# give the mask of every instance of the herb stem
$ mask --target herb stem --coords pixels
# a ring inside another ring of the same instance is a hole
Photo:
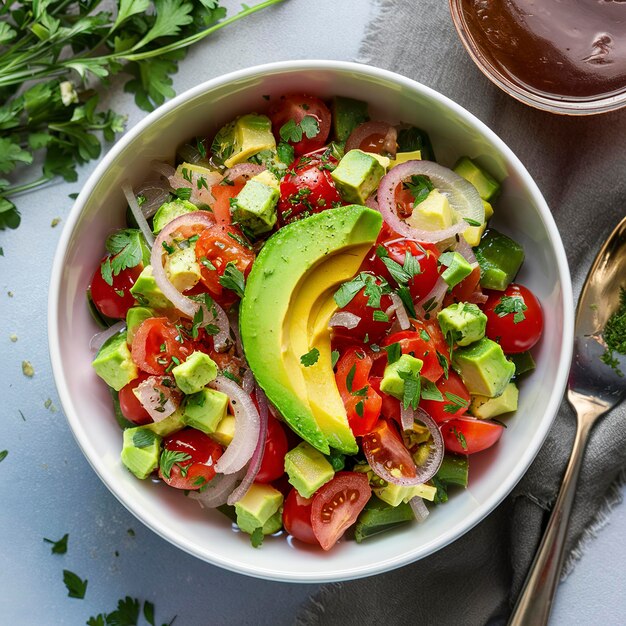
[[[39,178],[28,183],[7,188],[3,192],[3,196],[8,197],[14,196],[28,190],[33,189],[46,183],[50,181],[51,177],[47,176],[43,176]]]

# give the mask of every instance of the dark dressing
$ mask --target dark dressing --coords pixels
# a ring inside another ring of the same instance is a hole
[[[461,0],[463,13],[477,46],[490,63],[511,81],[536,93],[550,97],[581,98],[585,99],[618,92],[626,88],[626,0]]]

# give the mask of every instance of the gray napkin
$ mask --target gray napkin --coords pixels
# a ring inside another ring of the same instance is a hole
[[[572,274],[576,298],[599,245],[626,213],[626,111],[585,118],[560,117],[522,105],[490,83],[474,65],[457,38],[446,3],[441,0],[384,0],[362,44],[360,61],[401,73],[438,90],[462,105],[491,127],[516,153],[538,184],[552,210],[564,242]],[[396,571],[363,580],[325,586],[302,610],[297,623],[333,625],[391,623],[475,625],[504,623],[525,578],[556,495],[573,442],[575,415],[564,401],[546,442],[530,469],[512,493],[487,519],[454,543],[430,557]],[[565,575],[570,571],[591,537],[605,522],[612,505],[620,499],[620,487],[626,477],[626,405],[605,416],[593,431],[585,457],[568,537]]]

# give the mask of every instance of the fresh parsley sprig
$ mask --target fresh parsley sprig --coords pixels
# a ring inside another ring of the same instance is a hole
[[[21,185],[0,176],[0,229],[19,227],[20,215],[12,199],[20,193],[33,189],[58,177],[70,182],[78,180],[77,166],[100,156],[102,138],[109,143],[124,129],[125,117],[111,110],[98,111],[98,97],[92,87],[107,86],[111,75],[125,73],[129,77],[123,89],[134,94],[136,104],[143,110],[150,111],[175,95],[171,78],[189,47],[222,28],[283,0],[266,0],[252,7],[245,5],[241,11],[225,19],[226,11],[217,0],[116,0],[112,12],[104,0],[17,0],[1,4],[0,13],[0,174],[11,175],[19,168],[42,162],[40,173]],[[309,135],[310,129],[306,124],[302,131]]]
[[[494,312],[500,317],[504,317],[510,314],[513,314],[513,320],[514,324],[518,324],[526,319],[524,313],[528,308],[522,296],[518,295],[512,296],[502,296],[498,305],[494,308]]]

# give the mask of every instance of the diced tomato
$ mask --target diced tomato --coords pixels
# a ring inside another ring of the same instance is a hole
[[[160,375],[168,371],[179,362],[184,361],[194,351],[194,346],[183,331],[165,317],[155,317],[144,320],[135,332],[131,348],[132,359],[140,369],[151,374]]]
[[[467,389],[459,375],[452,370],[449,370],[448,378],[442,377],[436,382],[436,386],[443,396],[443,401],[429,400],[421,399],[420,406],[438,423],[442,423],[452,418],[462,416],[468,409],[471,397]]]
[[[234,183],[231,185],[216,185],[211,188],[211,193],[215,199],[215,203],[212,207],[213,213],[217,223],[223,225],[231,224],[232,221],[230,207],[230,200],[239,194],[239,192],[243,189],[244,183]]]
[[[539,341],[543,330],[543,315],[540,303],[531,291],[522,285],[512,284],[503,292],[489,292],[489,299],[482,309],[487,316],[486,336],[499,343],[505,353],[516,353],[528,351]]]
[[[287,437],[283,427],[279,421],[270,414],[268,417],[268,432],[260,469],[255,479],[257,483],[269,483],[279,478],[284,472],[284,457],[288,450],[288,446]]]
[[[382,476],[386,473],[399,477],[414,478],[417,473],[415,463],[411,455],[394,426],[382,418],[367,435],[363,436],[361,441],[364,454],[375,473]]]
[[[487,420],[476,419],[471,417],[458,417],[450,420],[441,425],[441,432],[443,436],[446,451],[461,454],[472,454],[483,451],[496,443],[500,438],[504,430],[503,426],[494,422]]]
[[[335,474],[334,478],[319,489],[313,497],[311,516],[313,532],[319,543],[324,550],[328,550],[333,547],[346,531],[356,520],[370,498],[371,491],[366,474],[342,471]]]
[[[137,425],[144,425],[153,422],[153,420],[135,395],[133,391],[137,386],[150,376],[142,373],[135,379],[130,382],[119,391],[118,396],[121,411],[125,418]]]
[[[125,318],[127,312],[135,303],[134,298],[129,290],[134,284],[143,268],[142,264],[120,271],[118,275],[112,274],[112,284],[110,285],[103,279],[101,267],[108,258],[104,256],[93,275],[89,289],[94,304],[101,314],[110,318],[121,319]]]
[[[443,306],[446,307],[454,303],[469,301],[471,296],[476,292],[482,293],[479,282],[480,282],[480,267],[475,267],[468,276],[453,288],[451,292],[446,294],[443,301]]]
[[[331,114],[327,106],[318,98],[306,95],[293,94],[281,97],[277,102],[270,107],[269,116],[272,122],[272,126],[277,142],[282,141],[281,129],[288,123],[292,124],[299,128],[301,139],[297,140],[290,138],[287,142],[294,147],[295,155],[298,156],[316,151],[325,145],[330,132],[331,120]],[[301,125],[305,117],[314,119],[313,126],[317,125],[318,129],[316,133],[306,133],[311,125],[309,124],[303,129]]]
[[[312,498],[303,498],[293,487],[285,499],[283,511],[283,524],[286,531],[295,538],[305,543],[315,545],[320,545],[313,530],[311,518]]]
[[[336,376],[337,386],[345,406],[350,427],[355,436],[359,436],[368,433],[376,422],[380,414],[382,402],[381,396],[372,388],[368,381],[368,377],[372,366],[372,359],[363,348],[352,347],[347,349],[338,362]]]

